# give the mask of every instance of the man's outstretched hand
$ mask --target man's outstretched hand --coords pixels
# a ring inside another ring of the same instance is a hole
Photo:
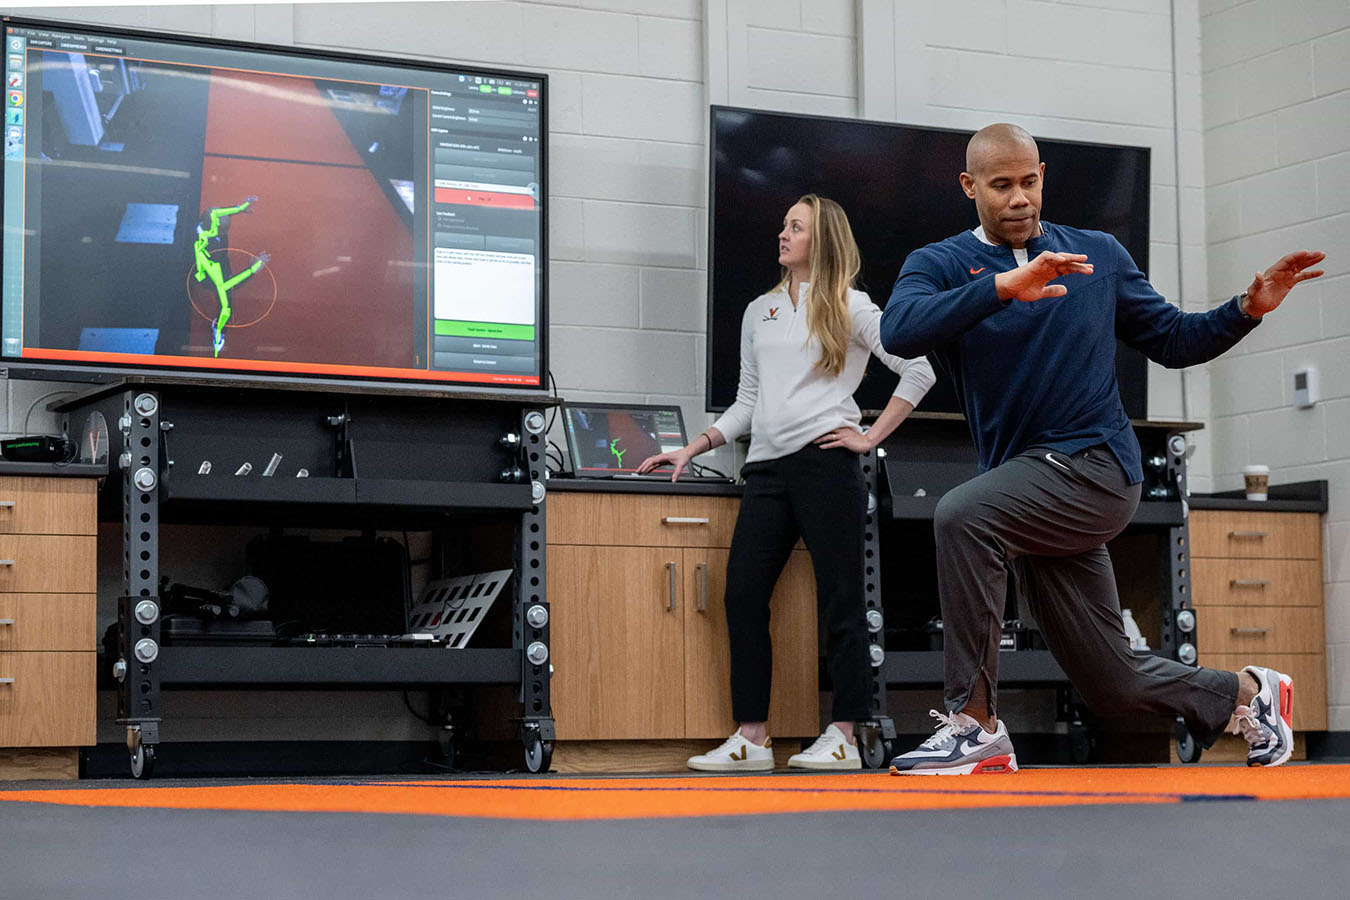
[[[1310,268],[1325,259],[1325,253],[1316,251],[1296,251],[1285,256],[1264,272],[1257,272],[1241,303],[1243,312],[1254,318],[1260,318],[1278,307],[1293,287],[1301,282],[1319,277],[1324,274],[1323,270]]]
[[[1064,296],[1067,292],[1067,286],[1047,284],[1052,280],[1068,274],[1092,274],[1094,270],[1092,264],[1088,263],[1086,255],[1045,251],[1024,265],[994,276],[999,299],[1029,302],[1048,297]]]

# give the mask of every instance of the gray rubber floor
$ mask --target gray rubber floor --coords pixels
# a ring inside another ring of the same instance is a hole
[[[419,816],[119,809],[0,803],[0,899],[21,900],[144,898],[269,898],[542,898],[813,897],[1170,898],[1350,898],[1350,800],[1285,802],[1233,802],[849,814],[828,813],[696,819],[569,823],[537,823]]]

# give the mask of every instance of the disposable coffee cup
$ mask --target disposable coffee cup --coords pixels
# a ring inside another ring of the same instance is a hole
[[[1246,499],[1250,501],[1266,501],[1268,496],[1269,467],[1264,465],[1252,465],[1244,468],[1243,472],[1245,483]]]

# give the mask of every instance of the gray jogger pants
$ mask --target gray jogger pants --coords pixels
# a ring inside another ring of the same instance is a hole
[[[1189,666],[1157,656],[1132,653],[1124,630],[1113,569],[1105,544],[1129,524],[1140,498],[1140,485],[1131,485],[1111,451],[1104,444],[1071,455],[1036,447],[944,494],[935,513],[937,571],[944,631],[946,706],[949,713],[964,709],[979,679],[985,680],[990,712],[996,709],[999,648],[1007,586],[1006,564],[1013,566],[1049,649],[1091,709],[1112,715],[1161,714],[1182,716],[1191,734],[1206,748],[1224,731],[1236,702],[1239,682],[1233,673]]]

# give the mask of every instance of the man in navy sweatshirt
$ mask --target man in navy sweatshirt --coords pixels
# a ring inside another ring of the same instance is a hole
[[[997,678],[1007,565],[1012,565],[1049,648],[1091,708],[1114,715],[1157,714],[1181,716],[1197,741],[1208,748],[1231,722],[1249,740],[1249,765],[1280,765],[1292,751],[1292,684],[1287,675],[1250,665],[1238,673],[1199,668],[1129,650],[1106,543],[1129,523],[1139,500],[1142,475],[1139,446],[1119,398],[1114,357],[1118,337],[1162,365],[1178,368],[1212,360],[1238,342],[1300,282],[1318,276],[1323,253],[1293,252],[1256,277],[1244,293],[1207,313],[1183,313],[1158,294],[1112,235],[1040,222],[1043,165],[1031,134],[1012,124],[984,128],[970,140],[961,186],[975,202],[981,226],[909,254],[881,321],[881,342],[889,353],[911,358],[926,355],[952,378],[978,452],[981,474],[943,496],[935,513],[939,589],[944,627],[946,703],[935,735],[891,762],[892,774],[955,774],[1017,770],[1016,756],[1005,726],[996,716]]]

